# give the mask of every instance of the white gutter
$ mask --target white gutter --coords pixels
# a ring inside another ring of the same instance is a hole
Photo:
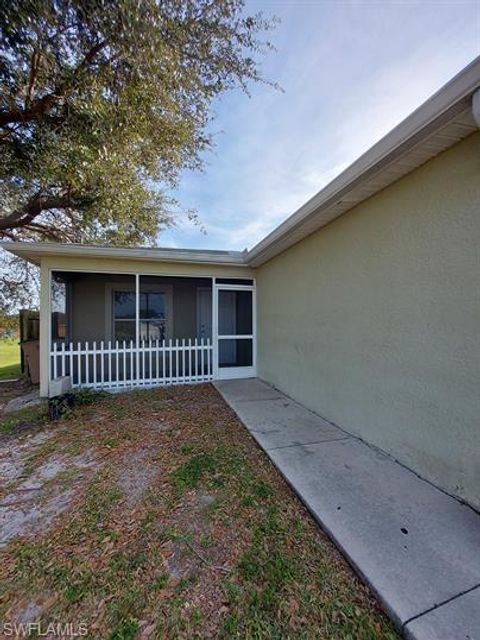
[[[247,266],[244,252],[232,251],[219,251],[186,249],[110,247],[74,244],[23,242],[7,242],[0,242],[0,247],[20,257],[24,257],[35,262],[42,256],[74,256],[104,258],[116,258],[124,260],[157,261],[164,262],[197,263],[216,265]]]

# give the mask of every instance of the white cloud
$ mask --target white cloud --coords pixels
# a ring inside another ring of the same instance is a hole
[[[219,103],[216,130],[223,129],[216,152],[207,158],[209,164],[204,174],[185,176],[179,196],[184,206],[196,208],[207,230],[207,237],[189,223],[160,237],[160,244],[240,249],[251,247],[379,139],[480,52],[478,6],[468,2],[432,5],[413,3],[408,7],[387,2],[382,4],[362,3],[276,4],[272,7],[284,19],[277,38],[278,54],[266,65],[265,74],[279,80],[286,91],[282,94],[265,87],[256,88],[251,101],[239,94],[232,94]],[[262,1],[262,6],[267,13],[271,6]]]

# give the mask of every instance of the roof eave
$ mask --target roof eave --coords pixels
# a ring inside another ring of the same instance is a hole
[[[120,259],[130,261],[147,261],[210,265],[214,266],[225,265],[236,267],[248,267],[242,252],[221,252],[194,250],[152,249],[144,248],[99,247],[80,245],[25,242],[0,242],[0,247],[13,254],[39,266],[42,257],[76,257],[108,259]]]

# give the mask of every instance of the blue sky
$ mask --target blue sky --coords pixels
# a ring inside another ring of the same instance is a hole
[[[269,37],[277,49],[262,60],[263,76],[282,84],[283,93],[264,86],[253,86],[251,99],[236,90],[215,103],[216,119],[212,127],[216,144],[214,150],[205,155],[206,167],[203,173],[185,173],[175,195],[183,207],[197,210],[207,234],[188,222],[180,222],[176,228],[162,233],[158,240],[160,246],[241,250],[251,247],[319,190],[480,53],[480,0],[430,1],[392,1],[247,0],[247,11],[279,16],[281,23]]]

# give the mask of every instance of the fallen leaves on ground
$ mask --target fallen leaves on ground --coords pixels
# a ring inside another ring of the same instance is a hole
[[[322,532],[212,386],[198,385],[134,392],[98,398],[91,404],[76,408],[66,419],[47,425],[31,443],[13,436],[2,443],[3,453],[11,447],[17,466],[3,498],[18,495],[22,482],[34,479],[40,486],[38,494],[22,508],[48,511],[49,500],[56,495],[68,495],[64,505],[37,528],[21,527],[0,551],[0,619],[14,621],[68,622],[86,623],[91,638],[127,639],[172,638],[395,638],[394,631],[372,596]]]

